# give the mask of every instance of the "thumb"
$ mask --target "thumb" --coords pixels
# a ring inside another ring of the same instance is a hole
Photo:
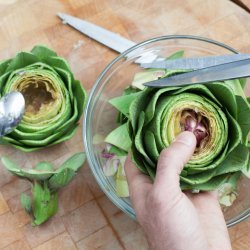
[[[155,189],[161,191],[160,193],[166,194],[167,191],[171,192],[173,196],[174,195],[181,191],[179,184],[179,176],[184,166],[189,160],[194,152],[196,145],[196,138],[193,133],[186,131],[178,135],[173,143],[167,148],[162,151],[159,158],[157,166],[157,171],[154,186]]]

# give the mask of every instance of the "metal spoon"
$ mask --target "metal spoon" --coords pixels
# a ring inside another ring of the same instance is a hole
[[[13,131],[21,121],[25,110],[25,101],[23,95],[19,92],[12,92],[7,94],[0,99],[0,137],[1,137]]]

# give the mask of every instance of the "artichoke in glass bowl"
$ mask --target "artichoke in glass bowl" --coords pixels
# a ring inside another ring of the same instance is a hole
[[[111,99],[110,102],[119,112],[118,120],[119,126],[106,137],[105,141],[117,149],[124,151],[131,151],[132,160],[142,172],[154,179],[160,152],[171,144],[179,133],[183,131],[192,131],[196,137],[197,145],[194,154],[184,168],[180,175],[180,185],[183,190],[196,190],[207,191],[217,189],[229,184],[233,180],[234,184],[243,172],[248,178],[250,173],[249,164],[249,150],[248,137],[250,126],[250,106],[248,100],[245,96],[243,90],[246,83],[245,79],[240,79],[209,83],[203,85],[199,84],[180,87],[167,87],[162,89],[150,88],[144,88],[143,83],[159,78],[167,77],[171,75],[181,73],[180,70],[173,71],[150,69],[145,72],[137,73],[131,86],[125,90],[122,96]]]
[[[66,60],[60,57],[52,50],[44,46],[36,46],[29,52],[20,52],[13,58],[0,62],[0,96],[4,95],[12,91],[18,91],[22,93],[25,99],[25,112],[22,121],[14,131],[1,139],[0,143],[4,144],[9,144],[25,152],[29,152],[62,142],[71,138],[74,134],[78,125],[78,121],[82,114],[86,99],[86,92],[79,81],[75,80],[72,72]]]

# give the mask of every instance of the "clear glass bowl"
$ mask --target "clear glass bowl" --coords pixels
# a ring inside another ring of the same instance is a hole
[[[135,219],[135,214],[129,198],[118,198],[115,191],[115,184],[112,177],[106,177],[103,172],[102,167],[105,161],[101,156],[101,152],[105,147],[105,143],[96,144],[97,135],[105,138],[108,133],[117,126],[116,121],[117,111],[108,103],[109,99],[116,97],[121,95],[125,87],[130,85],[134,76],[137,72],[143,71],[139,64],[134,62],[144,55],[157,55],[161,57],[166,57],[179,50],[185,50],[185,57],[189,57],[238,53],[237,51],[226,45],[206,38],[190,36],[162,36],[141,43],[135,46],[121,54],[108,65],[99,76],[89,96],[85,111],[84,120],[83,136],[85,149],[90,167],[98,183],[104,192],[111,200],[114,204],[131,217]],[[228,227],[236,224],[250,216],[250,194],[249,196],[250,182],[248,179],[243,177],[239,182],[238,191],[238,197],[232,206],[223,211]],[[249,96],[250,91],[247,90]]]

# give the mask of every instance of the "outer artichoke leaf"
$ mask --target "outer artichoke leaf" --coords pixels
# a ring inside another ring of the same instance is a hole
[[[143,134],[142,130],[144,123],[145,118],[145,114],[143,111],[140,113],[138,127],[137,133],[134,140],[135,142],[135,146],[139,153],[141,153],[143,157],[147,163],[148,164],[152,167],[155,167],[155,163],[150,159],[147,153],[144,148],[143,141]]]
[[[223,82],[214,82],[206,85],[207,87],[219,101],[229,112],[236,120],[237,118],[237,112],[238,114],[236,98],[232,88],[228,85]]]
[[[134,144],[132,144],[131,149],[131,159],[134,164],[135,164],[142,173],[149,175],[149,174],[146,167],[145,166],[144,161],[143,163],[143,159],[141,155],[137,150]],[[132,167],[134,167],[133,165]]]
[[[248,177],[249,179],[250,177],[250,149],[248,146],[249,156],[248,162],[245,167],[243,167],[242,171],[244,175]]]
[[[156,170],[150,166],[149,166],[147,162],[143,161],[144,163],[144,165],[147,170],[147,172],[149,176],[152,181],[155,179],[156,174]]]
[[[109,99],[109,103],[115,107],[116,109],[127,117],[129,117],[129,108],[132,102],[140,93],[141,92],[138,92],[127,95],[124,95],[114,98],[110,100]]]
[[[200,96],[202,96],[206,97],[212,101],[220,107],[223,106],[220,103],[210,90],[204,85],[199,84],[195,84],[193,85],[188,85],[177,90],[172,94],[176,94],[175,95],[187,92],[191,92]]]
[[[10,72],[6,72],[8,73],[5,73],[1,75],[0,76],[0,96],[5,94],[4,91],[5,86],[4,85],[6,84],[7,80],[11,73]]]
[[[215,168],[210,170],[207,170],[207,171],[192,175],[190,175],[186,177],[181,175],[180,177],[181,181],[182,181],[189,184],[194,185],[202,184],[207,182],[215,176],[216,172]]]
[[[39,60],[36,56],[31,53],[27,52],[20,52],[11,60],[5,72],[13,71],[19,69],[21,69],[28,65],[33,64],[39,61]]]
[[[247,78],[240,78],[239,80],[240,82],[240,86],[241,84],[242,89],[244,89],[247,82]]]
[[[165,59],[168,60],[173,60],[177,59],[182,58],[184,54],[184,50],[179,50],[181,51],[178,51],[174,53]]]
[[[81,84],[78,80],[74,80],[73,83],[73,93],[75,98],[77,102],[77,107],[78,113],[77,120],[81,117],[85,104],[87,95],[85,90]]]
[[[157,102],[161,96],[162,95],[171,91],[179,89],[179,87],[167,87],[169,88],[164,88],[157,91],[151,99],[149,103],[146,108],[145,115],[145,125],[147,125],[153,118],[155,114],[155,111]]]
[[[243,143],[247,145],[248,141],[248,136],[250,128],[250,105],[247,100],[247,99],[240,96],[236,96],[236,98],[238,105],[238,122],[242,130],[242,137]]]
[[[228,120],[229,129],[228,130],[229,145],[228,152],[229,153],[233,150],[234,150],[236,146],[238,146],[241,142],[242,138],[242,134],[241,129],[237,121],[231,116],[229,112],[226,111],[227,116]]]
[[[63,138],[65,134],[65,131],[63,130],[61,130],[49,136],[42,140],[20,140],[20,142],[27,146],[31,146],[38,147],[46,146],[50,143],[58,139],[59,138]],[[71,126],[70,131],[79,125],[75,124]]]
[[[0,64],[0,76],[1,76],[5,73],[8,66],[12,59],[6,59],[8,60],[1,61]]]
[[[216,176],[212,178],[208,181],[204,183],[200,184],[192,185],[185,183],[181,182],[181,189],[184,190],[196,190],[207,191],[211,191],[215,190],[224,183],[228,178],[228,174],[224,175],[222,175]]]
[[[68,63],[64,58],[55,56],[53,57],[49,57],[44,59],[44,63],[45,62],[49,65],[54,68],[60,68],[68,72],[72,75],[72,72],[70,67]]]
[[[146,151],[150,158],[155,162],[157,162],[159,157],[159,153],[157,147],[154,134],[151,131],[147,130],[145,132],[144,139],[144,143]]]
[[[131,146],[131,140],[128,133],[127,123],[124,124],[120,126],[115,129],[110,133],[108,135],[105,139],[105,142],[114,145],[119,148],[120,148],[125,151],[126,151],[127,153]]]
[[[71,102],[72,102],[74,98],[72,88],[72,83],[74,80],[72,76],[69,72],[57,67],[53,68],[55,69],[58,74],[59,74],[63,81],[69,93],[70,98]]]
[[[152,120],[147,126],[147,130],[151,131],[154,135],[155,137],[155,141],[157,146],[158,152],[161,152],[167,145],[164,144],[162,139],[161,134],[162,117],[165,110],[171,100],[171,96],[163,96],[157,103],[157,105],[155,109],[155,114],[156,114]]]
[[[53,57],[58,55],[54,52],[54,51],[43,45],[38,45],[34,47],[31,51],[31,53],[38,57],[39,59],[43,61],[45,59],[49,57]]]
[[[86,158],[85,153],[81,152],[75,154],[65,161],[56,172],[58,173],[65,169],[70,169],[74,171],[74,172],[78,171],[78,170],[84,163]]]
[[[143,91],[141,91],[137,98],[131,103],[129,110],[129,117],[132,127],[134,134],[136,133],[137,129],[137,125],[139,116],[141,111],[145,110],[155,91],[154,89],[147,88]]]
[[[216,169],[216,175],[218,175],[235,172],[243,170],[247,165],[248,164],[249,156],[249,151],[247,147],[242,144],[241,144],[235,148]]]
[[[2,142],[7,143],[5,144],[10,144],[14,146],[17,145],[18,146],[22,146],[23,144],[21,142],[14,139],[8,136],[11,134],[8,135],[1,138]]]
[[[68,140],[74,136],[77,130],[78,124],[74,124],[76,125],[72,125],[72,126],[68,131],[67,133],[60,137],[58,137],[60,138],[52,143],[50,144],[53,145],[54,145],[62,142]]]

